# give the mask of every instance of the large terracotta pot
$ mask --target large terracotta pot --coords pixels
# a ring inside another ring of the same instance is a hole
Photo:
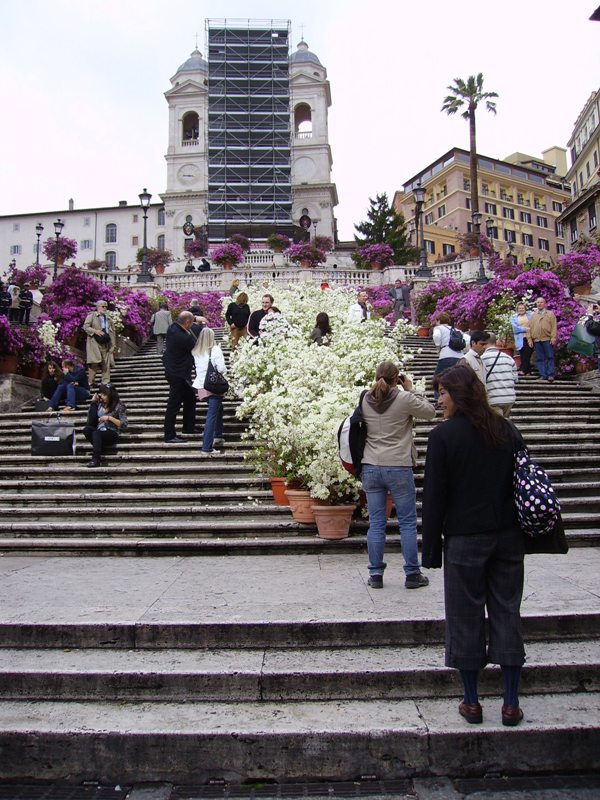
[[[233,268],[233,263],[230,261],[224,261],[222,264],[223,271],[224,270],[232,270]]]
[[[578,285],[573,287],[573,293],[581,295],[587,295],[591,293],[592,286],[590,282],[586,284]]]
[[[371,269],[375,271],[381,271],[382,267],[381,262],[375,261],[377,262],[371,262]]]
[[[165,273],[166,266],[163,264],[157,264],[155,267],[155,272],[160,275]]]
[[[38,364],[27,364],[21,366],[21,372],[24,376],[40,380],[42,376],[43,372],[43,367]]]
[[[284,491],[288,499],[293,518],[298,522],[305,523],[315,523],[315,517],[311,506],[321,505],[325,502],[311,497],[307,490],[291,489],[288,488]]]
[[[417,330],[417,336],[421,338],[429,338],[430,332],[430,327],[424,326],[425,325],[420,325]]]
[[[16,374],[17,370],[18,356],[16,355],[0,355],[0,374]]]
[[[498,346],[498,349],[502,352],[512,356],[514,355],[514,348],[512,347],[502,346]]]
[[[270,480],[274,502],[278,505],[289,505],[289,501],[286,495],[286,478],[280,477],[271,477]]]
[[[313,505],[312,509],[316,523],[319,537],[323,539],[334,540],[342,539],[348,536],[351,519],[356,505]]]
[[[311,268],[311,261],[308,259],[302,259],[300,262],[300,266],[303,268]]]
[[[61,265],[61,266],[65,264],[65,257],[60,257],[60,256],[56,258],[57,264],[57,265]]]

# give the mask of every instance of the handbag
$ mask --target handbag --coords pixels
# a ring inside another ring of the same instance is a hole
[[[93,334],[93,337],[98,344],[102,346],[109,345],[111,341],[109,333],[104,332],[102,335],[97,334]]]
[[[528,537],[537,538],[544,536],[552,532],[560,520],[560,504],[546,471],[532,460],[526,447],[521,438],[517,438],[516,431],[511,425],[511,433],[514,455],[513,482],[513,491],[514,501],[520,528]]]
[[[44,398],[39,398],[34,401],[34,412],[43,412],[48,410],[50,401]]]
[[[74,456],[76,452],[76,437],[74,423],[63,421],[58,414],[56,417],[43,421],[33,421],[31,425],[31,454],[46,456]]]
[[[218,371],[209,356],[209,358],[204,384],[204,389],[216,395],[225,395],[229,388],[229,384],[223,374]]]
[[[593,356],[594,350],[595,336],[590,333],[586,328],[585,324],[580,321],[575,327],[570,337],[567,347],[568,350],[585,356]]]

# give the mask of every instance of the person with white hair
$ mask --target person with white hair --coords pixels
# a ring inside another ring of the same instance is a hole
[[[88,378],[89,386],[93,387],[97,372],[101,371],[103,384],[110,384],[111,369],[115,364],[113,354],[116,342],[116,335],[114,323],[108,314],[108,304],[106,300],[97,300],[96,305],[96,310],[89,313],[83,324],[83,329],[87,337],[86,346],[86,359],[88,366]]]

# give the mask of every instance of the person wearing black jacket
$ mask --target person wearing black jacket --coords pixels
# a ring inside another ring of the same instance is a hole
[[[19,295],[20,309],[20,318],[19,320],[21,324],[29,325],[31,311],[34,302],[33,293],[31,292],[29,284],[25,284]]]
[[[231,348],[234,349],[238,346],[239,339],[247,335],[247,325],[250,314],[250,309],[248,303],[248,295],[244,292],[240,292],[236,299],[229,304],[225,314],[225,318],[230,327],[231,337]]]
[[[164,441],[170,444],[182,443],[187,441],[177,435],[175,426],[178,413],[183,403],[183,433],[195,433],[196,407],[196,393],[192,386],[192,370],[194,366],[194,359],[191,353],[201,329],[206,322],[205,318],[184,310],[178,316],[175,322],[170,325],[166,335],[166,343],[163,358],[166,379],[169,384],[169,393],[164,421]]]
[[[55,411],[66,396],[66,405],[62,412],[67,413],[75,411],[77,402],[87,400],[90,396],[88,378],[84,366],[77,364],[71,359],[64,359],[62,362],[62,369],[63,377],[50,400],[49,407],[49,411]]]

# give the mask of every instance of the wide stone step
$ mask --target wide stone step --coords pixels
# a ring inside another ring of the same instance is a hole
[[[109,782],[168,781],[205,784],[218,779],[233,783],[308,780],[317,775],[326,780],[354,781],[367,774],[381,780],[417,775],[478,775],[499,773],[592,770],[600,767],[600,692],[579,692],[568,694],[529,695],[524,703],[525,723],[510,732],[501,725],[499,700],[485,705],[483,726],[465,726],[463,719],[449,711],[447,698],[363,701],[224,703],[126,703],[8,700],[0,702],[0,777],[7,780],[34,775],[36,779]]]
[[[327,648],[160,650],[85,649],[68,650],[0,648],[0,699],[30,700],[177,701],[252,702],[405,699],[428,697],[454,697],[456,693],[456,672],[440,665],[441,647],[440,643],[419,646],[417,651],[413,645]],[[547,641],[527,643],[527,662],[522,671],[521,696],[533,694],[600,691],[600,639],[562,642]],[[481,696],[496,696],[501,679],[498,666],[481,671],[478,690]]]

